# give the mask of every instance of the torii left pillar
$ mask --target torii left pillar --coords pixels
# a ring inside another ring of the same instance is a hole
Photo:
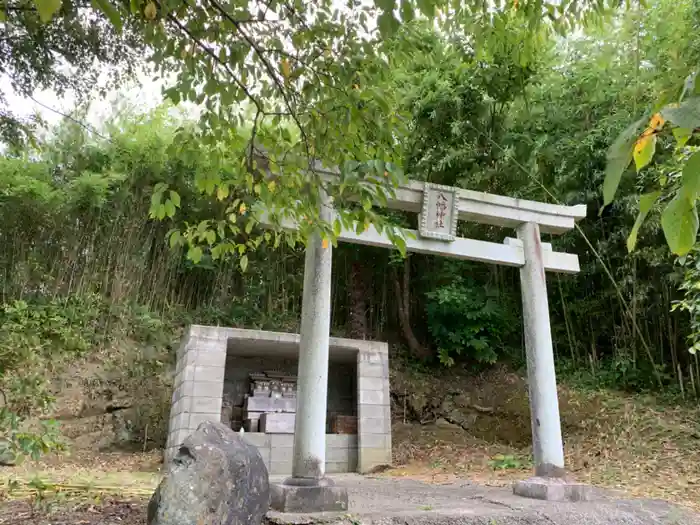
[[[306,250],[297,385],[297,407],[295,421],[292,476],[282,483],[271,485],[271,508],[280,512],[300,513],[334,511],[343,511],[348,509],[348,496],[346,488],[336,486],[325,476],[326,425],[329,349],[331,310],[331,288],[332,248],[329,242],[324,243],[319,233],[314,233],[307,242]],[[333,215],[329,199],[324,194],[320,211],[321,220],[330,223]]]

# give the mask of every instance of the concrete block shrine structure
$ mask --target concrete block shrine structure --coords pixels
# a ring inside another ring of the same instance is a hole
[[[171,460],[179,445],[205,420],[220,421],[237,430],[246,423],[231,413],[243,414],[246,400],[258,399],[275,400],[268,392],[262,397],[248,395],[251,374],[270,369],[290,375],[297,373],[300,336],[296,334],[204,326],[189,326],[184,336],[178,354],[166,458]],[[388,348],[386,343],[335,338],[329,338],[329,361],[328,422],[337,415],[357,417],[357,433],[331,433],[332,428],[326,428],[325,438],[326,473],[367,472],[376,466],[391,464],[391,428],[389,398]],[[244,432],[243,436],[258,448],[271,475],[292,475],[294,427],[264,430],[259,426]],[[294,397],[277,397],[281,400],[297,401]],[[268,415],[279,415],[283,412],[269,412]]]
[[[387,344],[376,342],[330,338],[332,247],[316,232],[307,239],[300,335],[198,326],[192,326],[186,333],[179,353],[166,456],[171,457],[185,438],[204,420],[223,421],[235,429],[244,427],[244,437],[259,448],[271,474],[290,476],[271,487],[271,508],[284,512],[348,511],[347,489],[335,485],[326,473],[365,471],[391,462],[391,432]],[[419,230],[406,232],[407,251],[517,267],[520,271],[535,477],[515,484],[513,493],[525,497],[554,500],[579,500],[587,498],[587,487],[566,480],[545,272],[578,273],[578,256],[554,251],[551,245],[541,241],[541,233],[558,235],[575,227],[575,222],[586,216],[586,207],[554,205],[411,181],[397,187],[387,207],[419,214]],[[504,244],[457,237],[458,219],[516,230],[515,238],[504,236]],[[341,230],[339,241],[394,249],[390,239],[371,226],[362,233],[353,228]],[[326,194],[320,212],[322,220],[331,223],[335,214],[332,201]],[[262,223],[272,227],[273,222],[265,210],[257,210]],[[325,179],[339,176],[334,172],[316,169]],[[283,220],[281,227],[294,229],[297,225]]]

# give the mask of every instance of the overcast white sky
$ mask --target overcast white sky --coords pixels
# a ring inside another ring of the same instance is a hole
[[[96,98],[91,105],[87,123],[99,129],[102,121],[112,113],[113,104],[118,100],[143,110],[153,109],[163,101],[161,90],[162,82],[155,82],[144,75],[140,75],[141,87],[134,84],[125,86],[118,91],[110,93],[106,99]],[[56,113],[43,107],[32,100],[18,95],[13,91],[8,77],[2,77],[0,81],[0,90],[5,94],[9,107],[15,115],[28,117],[37,113],[50,124],[57,124],[63,117]],[[47,106],[63,113],[69,113],[75,108],[76,98],[74,93],[68,93],[63,97],[59,97],[52,90],[36,91],[33,98]]]

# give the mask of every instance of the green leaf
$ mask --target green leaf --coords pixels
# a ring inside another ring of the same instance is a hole
[[[682,181],[682,190],[687,198],[694,204],[700,195],[700,151],[693,154],[688,160],[683,168]]]
[[[434,0],[417,0],[417,4],[421,12],[427,17],[432,19],[435,15],[435,4]]]
[[[172,232],[170,236],[169,243],[171,249],[178,245],[182,237],[181,232],[176,230]]]
[[[615,142],[609,148],[607,154],[606,172],[603,186],[604,206],[606,206],[612,202],[620,182],[622,175],[632,161],[634,145],[636,141],[638,129],[646,119],[642,118],[631,125],[619,135]]]
[[[648,135],[639,139],[635,144],[633,152],[633,156],[637,172],[641,171],[645,167],[650,163],[655,152],[656,142],[656,135],[652,134],[653,135]]]
[[[41,21],[45,23],[50,21],[53,17],[59,10],[62,4],[62,0],[34,0],[38,10]]]
[[[688,140],[692,137],[693,129],[676,127],[671,130],[678,144],[678,147],[684,147]]]
[[[398,29],[400,25],[399,21],[394,16],[393,12],[389,11],[385,11],[379,16],[378,21],[379,28],[381,36],[385,38],[392,36]]]
[[[103,12],[107,17],[118,32],[122,32],[123,24],[119,11],[113,6],[109,0],[92,0],[93,7]]]
[[[167,200],[164,205],[165,213],[169,218],[171,218],[175,215],[176,209],[172,201],[171,200]]]
[[[406,243],[404,238],[401,236],[397,235],[394,240],[394,243],[397,248],[401,254],[401,255],[405,257],[407,249]]]
[[[170,195],[170,199],[173,203],[178,209],[181,205],[181,199],[178,193],[173,190],[170,190],[169,195]]]
[[[201,260],[203,253],[202,255],[202,250],[200,247],[196,246],[192,246],[188,251],[187,256],[187,258],[196,264],[198,264]]]
[[[255,223],[254,219],[251,218],[247,223],[245,227],[245,230],[246,234],[250,234],[253,228]]]
[[[661,223],[668,246],[674,254],[681,256],[687,254],[695,243],[699,226],[697,210],[693,202],[684,196],[683,192],[679,192],[662,213],[661,218]]]
[[[414,10],[412,2],[409,0],[402,0],[400,12],[402,21],[404,23],[410,23],[414,18]]]
[[[217,192],[217,199],[219,200],[223,200],[227,198],[229,194],[229,187],[227,184],[223,184],[218,187]]]
[[[333,225],[333,232],[336,237],[340,236],[340,235],[342,231],[342,226],[340,220],[336,218]]]
[[[240,259],[240,266],[242,271],[244,272],[247,270],[248,264],[248,257],[247,255],[243,255]]]
[[[170,88],[165,91],[165,93],[166,97],[170,99],[174,105],[178,105],[180,103],[181,99],[181,95],[179,91],[175,88]]]
[[[639,230],[649,212],[660,195],[661,191],[655,191],[640,196],[639,205],[639,213],[627,240],[627,248],[629,252],[633,251],[636,245]]]
[[[7,16],[5,10],[0,8],[0,22],[4,22],[7,20]]]
[[[693,129],[700,127],[700,97],[696,96],[686,100],[679,104],[669,105],[661,110],[661,114],[663,118],[671,122],[678,127]]]

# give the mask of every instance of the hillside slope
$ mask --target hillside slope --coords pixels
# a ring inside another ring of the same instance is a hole
[[[500,369],[476,376],[455,372],[442,374],[438,383],[434,375],[394,369],[392,376],[394,425],[393,446],[396,466],[391,475],[411,476],[438,481],[456,476],[497,484],[528,476],[531,472],[530,423],[526,384],[522,376]],[[592,391],[560,385],[559,396],[567,466],[576,480],[622,490],[636,496],[658,497],[694,506],[700,505],[700,406],[691,403],[672,405],[665,404],[651,396],[633,395],[608,390]],[[423,425],[410,422],[418,413],[425,419]]]

